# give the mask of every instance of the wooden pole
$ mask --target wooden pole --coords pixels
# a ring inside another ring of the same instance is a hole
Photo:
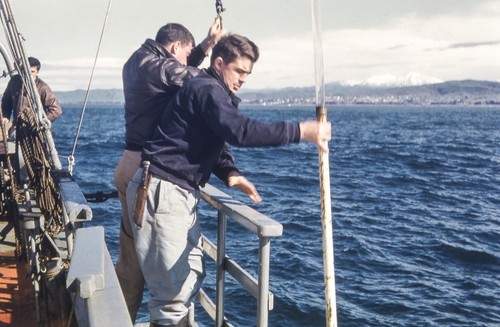
[[[323,151],[319,150],[319,169],[321,200],[323,243],[324,278],[325,286],[326,314],[326,327],[337,327],[337,322],[336,305],[335,284],[334,261],[333,228],[331,206],[329,160],[328,153]],[[314,40],[315,73],[316,95],[316,116],[318,121],[327,122],[327,112],[325,103],[324,84],[323,56],[321,31],[320,8],[320,0],[312,0],[312,17]]]

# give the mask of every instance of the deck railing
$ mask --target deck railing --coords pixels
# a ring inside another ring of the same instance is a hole
[[[110,255],[105,243],[103,226],[96,227],[79,228],[76,232],[73,256],[66,281],[67,286],[72,296],[75,313],[79,327],[99,327],[114,326],[133,327],[114,268]]]
[[[281,224],[234,199],[211,185],[206,185],[202,190],[202,199],[217,210],[218,223],[216,247],[207,237],[203,236],[203,247],[206,254],[216,262],[216,295],[215,304],[202,289],[199,297],[200,303],[214,321],[216,327],[225,326],[231,326],[230,322],[225,319],[224,312],[224,298],[225,276],[227,272],[252,295],[257,299],[257,327],[268,327],[268,313],[273,307],[273,295],[269,290],[270,244],[271,238],[281,236],[283,231]],[[234,221],[259,238],[259,245],[258,275],[255,279],[250,273],[239,266],[236,262],[226,255],[226,241],[229,237],[226,232],[228,218]]]
[[[268,327],[268,313],[273,307],[273,295],[269,290],[270,244],[271,238],[281,236],[283,229],[281,224],[234,199],[211,185],[207,185],[202,189],[201,198],[217,211],[218,225],[216,245],[204,235],[203,240],[203,247],[205,254],[216,262],[216,269],[215,302],[202,289],[199,296],[200,304],[214,321],[216,327],[233,325],[224,316],[224,299],[225,277],[226,273],[233,277],[238,283],[257,300],[257,308],[256,327]],[[68,288],[74,295],[75,312],[80,326],[130,326],[129,316],[119,286],[104,240],[104,232],[102,227],[92,227],[90,228],[79,228],[76,232],[74,251],[67,281]],[[234,221],[258,237],[259,258],[258,263],[258,274],[256,278],[226,254],[226,240],[230,237],[226,232],[228,218]],[[189,318],[191,326],[196,326],[193,308],[190,312]]]

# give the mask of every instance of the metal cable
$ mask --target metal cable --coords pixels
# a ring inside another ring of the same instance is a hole
[[[93,77],[96,65],[100,50],[109,13],[112,4],[112,0],[109,0],[108,6],[101,33],[93,65],[91,74],[85,96],[81,114],[79,122],[72,149],[71,153],[68,157],[68,170],[71,175],[72,171],[75,164],[75,160],[74,156],[78,139],[83,121],[83,119],[87,104]]]

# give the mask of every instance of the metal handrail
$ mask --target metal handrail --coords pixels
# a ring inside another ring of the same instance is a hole
[[[79,327],[97,327],[114,326],[133,327],[110,255],[105,243],[104,229],[101,225],[97,227],[78,228],[76,232],[74,251],[66,282],[67,288],[72,295],[76,319]]]
[[[218,221],[217,242],[217,247],[205,236],[203,236],[203,247],[205,254],[216,262],[216,300],[214,304],[204,291],[200,292],[200,303],[215,322],[215,327],[226,326],[231,326],[224,316],[224,297],[225,273],[228,273],[251,294],[257,299],[257,327],[268,327],[268,313],[273,307],[273,295],[269,290],[270,244],[271,238],[281,236],[283,232],[283,227],[280,223],[239,202],[211,185],[207,184],[202,190],[201,196],[204,201],[217,210]],[[259,252],[258,275],[256,279],[233,260],[226,255],[226,240],[228,236],[226,230],[228,218],[236,222],[259,238]]]
[[[216,298],[214,302],[202,289],[199,295],[200,304],[214,321],[217,327],[224,326],[233,327],[224,315],[224,289],[226,272],[230,275],[247,291],[257,300],[257,327],[268,327],[268,314],[274,305],[273,295],[269,290],[270,244],[271,238],[281,236],[283,231],[281,224],[234,199],[211,185],[206,185],[201,192],[202,199],[217,211],[218,221],[217,246],[203,234],[203,250],[207,257],[213,259],[216,263]],[[121,319],[123,323],[119,326],[130,326],[129,318],[124,300],[114,271],[110,262],[109,254],[104,241],[104,232],[102,227],[76,229],[75,248],[67,280],[68,289],[75,295],[73,299],[75,307],[75,311],[79,325],[91,327],[96,326],[111,326]],[[226,232],[227,223],[228,219],[236,222],[258,237],[259,245],[258,277],[256,278],[226,254],[226,240],[229,236]],[[191,309],[189,316],[191,326],[197,326],[194,317],[194,309]],[[105,257],[104,261],[95,259]]]

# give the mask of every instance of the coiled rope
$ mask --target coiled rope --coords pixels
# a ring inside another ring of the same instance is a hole
[[[39,206],[43,211],[45,216],[51,218],[46,223],[46,229],[49,235],[55,235],[64,229],[60,195],[57,184],[51,174],[51,165],[44,152],[44,145],[46,141],[45,134],[41,133],[37,127],[35,113],[33,110],[22,110],[18,117],[16,129],[16,136],[25,159],[25,165],[32,184],[34,187],[35,197]],[[17,189],[16,196],[22,196],[23,190]]]
[[[45,224],[46,231],[52,235],[59,233],[64,227],[60,197],[55,180],[51,174],[51,170],[60,170],[60,164],[50,131],[50,123],[45,114],[36,87],[35,82],[31,74],[20,33],[17,28],[9,1],[0,0],[0,15],[15,63],[16,68],[22,79],[22,93],[27,95],[20,101],[26,101],[26,106],[19,105],[17,109],[16,132],[17,145],[21,148],[21,152],[25,162],[26,169],[31,181],[35,197],[42,212],[48,218]],[[14,172],[9,161],[9,171],[13,197],[20,203],[26,195],[18,183],[24,183],[13,176]],[[5,139],[6,132],[2,131]],[[18,108],[26,108],[21,110]]]

